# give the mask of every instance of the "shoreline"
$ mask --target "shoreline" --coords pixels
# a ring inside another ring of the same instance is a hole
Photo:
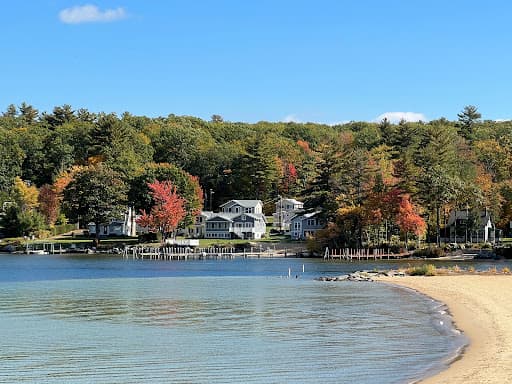
[[[447,369],[417,381],[424,384],[436,384],[440,383],[461,384],[501,383],[512,382],[512,320],[512,301],[509,296],[512,289],[512,276],[454,275],[426,277],[420,276],[394,277],[386,277],[378,278],[379,281],[414,290],[446,305],[451,316],[455,328],[461,331],[470,341],[453,360],[447,362]]]

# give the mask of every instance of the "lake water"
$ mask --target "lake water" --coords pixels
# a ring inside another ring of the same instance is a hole
[[[361,265],[305,259],[280,259],[181,261],[157,261],[125,260],[119,257],[0,255],[0,383],[353,383],[409,383],[441,368],[466,341],[454,330],[439,304],[414,292],[379,283],[319,282],[312,278],[322,275],[334,275],[365,268],[382,267],[376,264]],[[289,267],[293,278],[287,279]]]

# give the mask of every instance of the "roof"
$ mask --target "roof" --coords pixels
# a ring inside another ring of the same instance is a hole
[[[292,199],[283,199],[283,201],[288,201],[293,204],[304,204],[303,202],[298,200]]]
[[[223,207],[229,204],[237,204],[243,207],[248,207],[246,208],[258,206],[256,205],[261,204],[262,204],[261,200],[231,200],[221,205],[220,207]]]
[[[303,202],[297,200],[292,198],[285,198],[281,200],[284,202],[289,202],[295,205],[303,205]],[[279,204],[280,202],[281,201],[277,201],[276,204]]]
[[[447,225],[450,226],[454,225],[455,219],[460,220],[467,220],[468,218],[468,212],[470,216],[473,212],[466,210],[460,210],[458,211],[451,211],[449,216]],[[489,211],[488,210],[484,210],[484,211],[479,212],[478,217],[480,226],[485,226],[491,219],[491,215]]]
[[[203,216],[208,219],[209,218],[216,214],[212,211],[201,211],[200,215]]]
[[[209,217],[207,217],[207,220],[211,220],[217,218],[218,218],[229,221],[233,221],[235,218],[243,215],[251,217],[257,219],[262,219],[266,222],[264,214],[245,213],[228,213],[220,212],[214,214]]]
[[[290,219],[291,221],[299,219],[302,220],[310,218],[315,216],[319,214],[321,212],[319,211],[314,211],[316,212],[304,213],[299,213]]]

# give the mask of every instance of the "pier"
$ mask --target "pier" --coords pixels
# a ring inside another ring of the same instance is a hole
[[[288,253],[281,251],[276,251],[271,249],[263,250],[238,251],[234,248],[220,248],[214,247],[202,248],[174,247],[158,247],[134,246],[125,248],[122,253],[123,258],[130,259],[169,260],[179,260],[202,259],[223,259],[246,258],[263,258],[286,257]]]
[[[27,242],[25,246],[25,254],[61,254],[65,251],[60,243],[29,243]]]
[[[367,248],[359,249],[344,248],[340,249],[332,249],[326,248],[324,255],[324,259],[329,260],[340,260],[351,261],[358,260],[356,261],[367,260],[384,260],[399,259],[406,258],[410,256],[410,252],[397,253],[397,254],[389,252],[384,249],[376,248],[371,249]]]

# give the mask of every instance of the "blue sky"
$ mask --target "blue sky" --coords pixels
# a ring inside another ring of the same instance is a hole
[[[354,0],[273,0],[243,1],[239,0],[193,1],[162,0],[144,1],[129,0],[85,2],[62,0],[38,0],[18,2],[1,0],[0,27],[2,55],[0,61],[0,110],[25,101],[42,111],[51,111],[55,105],[70,104],[75,108],[150,116],[191,115],[207,119],[215,113],[230,121],[309,121],[329,123],[379,120],[385,113],[398,112],[393,116],[428,120],[444,117],[453,120],[466,104],[476,105],[485,119],[510,119],[512,92],[512,1],[417,0],[388,1]]]

